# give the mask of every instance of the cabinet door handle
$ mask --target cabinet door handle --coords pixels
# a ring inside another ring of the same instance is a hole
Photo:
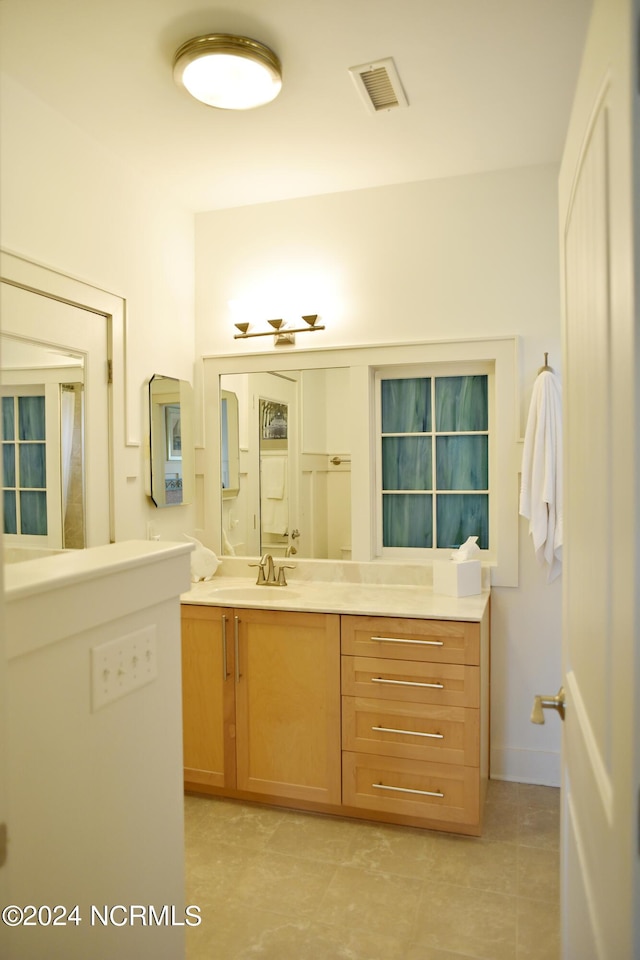
[[[422,645],[444,646],[444,642],[435,640],[417,640],[378,636],[372,636],[371,640],[375,641],[407,644]]]
[[[370,682],[378,683],[417,687],[440,689],[444,689],[444,684],[442,683],[410,681],[404,681],[377,677],[372,677]]]
[[[444,739],[444,735],[439,733],[423,732],[401,729],[389,728],[381,726],[372,726],[371,730],[379,732],[384,732],[421,737],[440,739]]]
[[[222,615],[222,651],[223,673],[223,681],[226,681],[228,675],[227,652],[227,615]]]
[[[427,796],[440,798],[444,798],[444,793],[437,791],[430,791],[408,788],[402,788],[394,786],[382,784],[383,783],[373,783],[372,787],[376,789],[392,791],[402,793]]]
[[[239,626],[240,618],[236,615],[234,618],[234,639],[235,661],[235,680],[237,684],[241,678],[239,656]]]

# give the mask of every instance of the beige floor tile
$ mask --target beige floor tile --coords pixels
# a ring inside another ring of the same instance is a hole
[[[464,954],[447,950],[441,950],[437,948],[433,948],[417,943],[412,943],[407,946],[403,960],[476,960],[476,955]]]
[[[295,952],[282,952],[282,944],[295,944],[305,927],[304,921],[297,921],[259,909],[249,910],[232,902],[223,905],[211,916],[210,920],[199,927],[188,929],[186,939],[186,960],[237,960],[241,957],[258,957],[262,960],[283,960],[288,956],[296,957]],[[276,944],[281,953],[263,951],[263,945]]]
[[[558,811],[551,807],[544,806],[540,807],[531,804],[519,807],[519,825],[518,836],[521,844],[558,850],[560,837]]]
[[[238,882],[250,869],[254,859],[259,855],[259,851],[251,851],[237,845],[218,841],[208,840],[199,844],[193,843],[187,846],[185,857],[186,893],[189,902],[198,903],[203,899],[210,900],[217,897],[226,899],[235,888]]]
[[[494,781],[490,782],[483,838],[475,839],[403,827],[344,820],[213,798],[185,797],[185,845],[187,902],[199,905],[203,919],[201,927],[187,929],[187,960],[438,960],[559,960],[559,791],[553,788]]]
[[[264,960],[406,960],[407,945],[396,937],[331,927],[311,921],[307,921],[265,931],[258,943],[240,951],[233,960],[249,960],[254,957]]]
[[[365,834],[366,828],[352,821],[306,814],[287,813],[289,814],[279,823],[267,842],[266,847],[277,852],[305,858],[338,863],[348,858],[352,844]]]
[[[511,895],[515,895],[518,873],[518,848],[516,844],[499,841],[490,841],[460,837],[441,837],[434,849],[435,855],[429,871],[429,879]]]
[[[539,807],[551,808],[559,814],[560,802],[560,788],[523,783],[519,785],[519,803],[524,806],[529,806],[533,805]]]
[[[517,960],[560,960],[561,943],[560,938],[560,905],[518,898]]]
[[[520,808],[518,803],[500,801],[496,801],[491,803],[487,803],[485,809],[483,836],[484,840],[517,843],[519,838],[520,830]]]
[[[518,850],[518,875],[517,896],[533,900],[541,900],[558,903],[560,895],[560,858],[557,850],[540,847],[519,845]]]
[[[517,898],[501,894],[439,882],[429,882],[424,883],[415,931],[414,941],[427,946],[460,953],[484,960],[516,960]]]
[[[344,865],[379,873],[395,875],[420,880],[429,876],[439,847],[440,835],[429,831],[393,826],[367,824],[362,825],[353,839],[348,858],[345,858]]]
[[[305,917],[315,913],[336,871],[336,864],[298,858],[268,850],[264,850],[250,859],[243,873],[238,878],[233,889],[233,896],[237,902],[294,918]]]
[[[508,781],[494,780],[490,780],[488,784],[486,802],[489,803],[499,802],[504,803],[506,802],[515,803],[519,802],[521,784]]]
[[[408,939],[414,924],[420,896],[420,883],[408,878],[388,874],[376,873],[351,867],[339,866],[326,892],[315,918],[320,922],[347,930],[359,930],[370,934],[393,935],[402,940]]]
[[[203,807],[198,812],[195,824],[188,834],[188,838],[193,840],[214,839],[252,849],[262,849],[271,837],[278,826],[286,816],[288,812],[272,808],[212,798],[202,798]]]

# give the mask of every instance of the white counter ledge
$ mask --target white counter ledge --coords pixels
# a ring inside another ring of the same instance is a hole
[[[218,606],[289,610],[293,611],[422,618],[478,622],[482,620],[490,595],[487,589],[478,595],[459,598],[435,594],[430,586],[414,585],[297,580],[291,579],[286,587],[264,585],[258,586],[252,578],[215,575],[212,580],[193,584],[191,589],[181,596],[182,603]]]
[[[179,596],[189,583],[189,555],[193,548],[192,544],[131,540],[4,565],[6,649],[8,658],[19,656],[112,621]]]

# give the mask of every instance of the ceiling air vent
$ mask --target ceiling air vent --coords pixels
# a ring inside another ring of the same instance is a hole
[[[408,101],[405,94],[392,58],[381,60],[349,68],[349,72],[364,103],[370,113],[377,113],[381,111],[388,111],[395,108],[408,106]]]

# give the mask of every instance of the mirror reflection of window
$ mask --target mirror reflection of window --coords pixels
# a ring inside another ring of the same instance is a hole
[[[184,381],[155,374],[149,382],[150,426],[150,497],[158,508],[191,502],[193,465],[192,440],[192,415],[191,411],[192,397],[190,385]]]

